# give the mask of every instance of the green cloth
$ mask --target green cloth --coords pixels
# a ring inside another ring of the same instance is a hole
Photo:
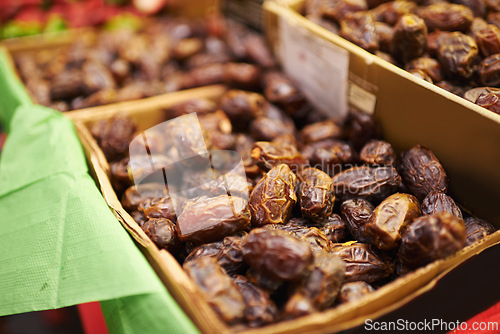
[[[0,316],[17,313],[56,308],[97,300],[101,302],[110,333],[192,333],[198,331],[171,297],[130,237],[111,212],[88,173],[85,157],[71,121],[51,109],[32,104],[26,92],[6,62],[5,55],[0,51],[0,122],[9,135],[0,157]]]

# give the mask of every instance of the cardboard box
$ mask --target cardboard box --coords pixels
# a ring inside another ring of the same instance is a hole
[[[496,206],[500,201],[500,151],[497,146],[500,141],[500,116],[414,76],[353,44],[310,21],[300,14],[305,0],[283,0],[279,2],[269,1],[264,3],[266,36],[275,54],[286,71],[294,78],[305,94],[314,97],[335,94],[331,86],[343,86],[346,92],[349,105],[368,112],[373,112],[382,125],[384,137],[400,152],[418,143],[430,147],[445,167],[450,179],[450,192],[454,199],[467,210],[499,226],[500,218]],[[303,81],[312,76],[325,76],[335,70],[331,54],[348,59],[348,73],[339,73],[346,78],[335,77],[319,86],[304,85]],[[331,57],[324,59],[324,55]]]
[[[144,130],[165,120],[164,109],[177,103],[196,97],[205,97],[216,101],[226,89],[222,86],[211,86],[119,104],[99,107],[67,114],[74,122],[88,160],[91,172],[105,199],[117,218],[140,245],[146,256],[174,298],[203,333],[228,333],[232,330],[223,324],[196,291],[198,290],[187,277],[178,263],[168,252],[158,249],[121,205],[108,179],[109,166],[102,152],[89,132],[88,127],[93,123],[119,113],[128,115],[135,121],[139,130]],[[329,333],[351,328],[363,323],[366,318],[374,319],[395,309],[431,289],[442,276],[471,257],[500,242],[500,230],[480,242],[464,249],[449,258],[432,263],[392,282],[354,303],[347,303],[320,313],[255,329],[242,331],[247,334],[268,333]],[[391,117],[392,113],[397,114],[401,111],[397,108],[377,115],[386,126],[389,121],[384,122],[384,117]],[[403,141],[407,139],[397,137],[401,134],[397,131],[392,133],[393,139]],[[451,160],[460,161],[461,153],[457,156],[452,155]],[[475,194],[484,199],[485,194]],[[423,139],[423,132],[418,139]],[[445,164],[447,169],[452,166]],[[409,144],[415,144],[420,141],[416,141]]]

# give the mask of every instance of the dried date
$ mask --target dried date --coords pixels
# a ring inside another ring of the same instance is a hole
[[[357,240],[361,242],[369,242],[370,240],[367,234],[365,229],[366,225],[369,221],[374,210],[374,206],[369,202],[363,199],[352,199],[346,201],[342,203],[341,208],[341,214],[343,219],[346,223],[347,228],[352,236]]]
[[[244,277],[238,275],[233,278],[233,281],[243,297],[245,305],[245,309],[244,313],[245,323],[250,327],[258,327],[278,321],[278,310],[275,304],[267,292],[257,286]]]
[[[334,243],[338,243],[343,241],[346,237],[348,233],[347,230],[347,224],[345,220],[341,218],[338,214],[333,214],[322,222],[323,226],[320,229],[330,242]]]
[[[106,120],[95,123],[91,128],[91,132],[93,136],[97,141],[103,152],[108,160],[113,161],[123,157],[128,151],[129,145],[132,139],[132,136],[136,129],[134,124],[130,118],[119,115],[117,115]]]
[[[299,192],[298,196],[300,203],[301,212],[303,217],[307,217],[314,221],[322,221],[332,214],[335,198],[332,179],[329,175],[315,168],[308,168],[298,173],[298,176],[301,182],[299,188]]]
[[[412,224],[406,230],[402,238],[399,254],[399,258],[403,265],[412,268],[423,266],[433,261],[447,257],[453,254],[465,246],[466,230],[463,220],[446,212],[441,212],[431,215],[423,216],[414,220]]]
[[[355,301],[375,291],[371,285],[363,281],[353,282],[345,283],[341,288],[337,299],[339,303],[345,303]]]
[[[348,143],[343,141],[332,139],[327,139],[306,145],[302,148],[301,152],[305,159],[307,159],[312,167],[319,169],[330,175],[334,175],[340,171],[343,165],[353,164],[357,159],[357,155],[353,147]]]
[[[427,27],[423,20],[419,17],[413,14],[406,14],[400,18],[394,28],[394,33],[391,52],[393,57],[402,64],[405,64],[410,61],[421,56],[425,53],[427,46]]]
[[[375,23],[370,13],[364,11],[347,14],[340,23],[341,26],[340,36],[346,39],[368,51],[373,52],[379,49],[379,45],[377,33],[375,29]]]
[[[320,13],[325,17],[332,20],[339,22],[348,14],[369,9],[365,0],[342,0],[326,1],[324,0],[319,3]]]
[[[415,2],[411,1],[402,1],[386,1],[386,3],[382,4],[371,10],[372,15],[376,21],[383,22],[392,26],[396,24],[397,22],[403,15],[415,13],[417,8]]]
[[[305,165],[306,161],[294,145],[281,143],[260,141],[255,143],[251,152],[251,156],[257,166],[264,171],[268,171],[279,164],[286,164],[295,172],[299,171]]]
[[[206,256],[194,259],[186,263],[183,267],[188,276],[193,280],[200,290],[203,296],[208,303],[225,322],[229,324],[239,322],[244,318],[245,304],[244,299],[239,289],[214,258]]]
[[[395,151],[389,143],[381,140],[371,140],[363,147],[360,153],[360,160],[364,163],[370,165],[393,165],[396,159]]]
[[[483,85],[492,87],[500,85],[500,54],[494,54],[482,60],[479,67],[479,79]]]
[[[250,209],[252,216],[252,222],[253,226],[261,226],[267,224],[282,224],[287,222],[291,215],[293,207],[297,201],[297,197],[295,191],[297,180],[296,176],[287,165],[281,164],[271,169],[256,185],[250,196]]]
[[[428,194],[425,198],[422,203],[422,214],[427,215],[434,214],[440,212],[447,212],[457,217],[462,219],[462,213],[460,209],[451,197],[445,194],[438,191],[433,191]]]
[[[148,184],[142,184],[139,186],[134,185],[128,188],[123,194],[121,202],[124,208],[128,211],[133,211],[137,210],[140,204],[148,198],[159,198],[168,196],[168,192],[166,187],[164,184],[154,183],[150,183]]]
[[[249,230],[250,226],[250,213],[247,201],[241,198],[232,196],[223,195],[215,197],[208,197],[204,196],[189,200],[184,203],[181,214],[178,216],[177,225],[177,229],[179,237],[182,241],[191,241],[195,243],[201,243],[215,241],[239,231]]]
[[[311,271],[308,276],[293,287],[293,293],[287,302],[284,308],[285,317],[290,318],[295,318],[313,313],[313,312],[322,311],[329,307],[335,302],[341,286],[343,284],[345,272],[345,264],[339,257],[329,253],[322,252],[315,253]]]
[[[473,38],[459,32],[454,32],[448,34],[442,38],[440,46],[437,53],[438,60],[440,61],[444,73],[452,79],[454,78],[463,79],[470,79],[476,71],[478,60],[479,62],[478,47]]]
[[[418,144],[404,153],[402,158],[401,169],[401,173],[404,183],[415,196],[421,200],[425,198],[430,191],[438,191],[446,193],[448,186],[448,181],[446,173],[442,165],[433,153],[427,148]]]
[[[486,237],[486,236],[495,232],[496,228],[488,222],[482,219],[475,217],[469,217],[464,220],[466,229],[466,240],[465,245],[468,246]]]
[[[243,257],[253,270],[271,279],[288,281],[296,279],[303,275],[307,274],[307,269],[313,260],[310,246],[307,242],[296,238],[284,231],[274,230],[259,228],[251,231],[245,239],[242,246]]]
[[[443,2],[423,7],[419,10],[419,14],[422,18],[430,31],[438,30],[445,31],[459,31],[466,32],[469,28],[474,18],[474,15],[470,9],[465,6]]]
[[[401,235],[414,219],[421,215],[420,205],[417,199],[413,196],[408,194],[397,193],[388,197],[377,206],[365,227],[365,231],[371,237],[369,238],[376,247],[383,250],[390,250],[398,247],[401,239]]]
[[[264,109],[267,103],[264,97],[260,94],[238,90],[230,90],[222,96],[220,103],[220,107],[233,122],[233,126],[235,121],[241,123],[243,123],[264,114]]]
[[[475,37],[476,42],[483,56],[486,57],[496,54],[500,53],[500,29],[494,25],[489,24],[484,28],[478,31]]]
[[[411,61],[404,66],[407,71],[416,70],[420,70],[424,72],[431,78],[433,82],[438,82],[443,80],[443,76],[440,63],[435,59],[427,57],[421,57]]]
[[[368,200],[380,200],[392,193],[401,185],[401,178],[394,167],[375,167],[361,166],[348,169],[336,175],[332,178],[335,189],[335,194],[338,199],[345,200],[355,198],[362,198]]]
[[[329,139],[340,139],[343,134],[342,127],[338,125],[338,124],[331,120],[326,120],[320,122],[314,123],[306,126],[301,130],[300,134],[303,141],[307,144],[324,140]]]
[[[387,258],[380,253],[369,244],[357,243],[348,242],[344,244],[334,244],[331,252],[341,258],[346,264],[345,282],[365,281],[369,283],[377,281],[387,277],[394,271],[394,264]]]
[[[177,236],[175,228],[175,223],[168,219],[164,218],[154,218],[146,221],[141,227],[148,237],[161,249],[165,249],[174,254],[175,254],[178,249],[180,245],[180,241]]]

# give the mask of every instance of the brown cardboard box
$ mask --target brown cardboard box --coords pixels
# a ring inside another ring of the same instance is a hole
[[[88,160],[91,172],[101,190],[105,199],[115,215],[139,244],[150,262],[175,299],[203,333],[223,333],[232,331],[223,324],[196,291],[195,287],[172,256],[164,250],[159,250],[123,208],[113,189],[107,176],[109,166],[102,152],[90,134],[88,128],[92,123],[119,113],[127,114],[136,122],[139,130],[144,130],[166,119],[162,110],[177,103],[195,97],[203,97],[217,100],[226,89],[222,86],[211,86],[154,97],[137,101],[99,107],[67,114],[74,122]],[[353,327],[363,323],[366,318],[374,319],[397,308],[432,288],[442,276],[471,257],[500,242],[500,230],[475,245],[465,248],[452,257],[432,263],[390,283],[355,303],[344,304],[320,313],[256,329],[244,331],[244,333],[329,333]],[[454,159],[460,161],[461,155],[451,157],[445,167],[449,168]],[[397,132],[392,136],[396,140],[402,140]],[[380,113],[379,117],[383,122],[385,117],[390,117]],[[387,112],[399,113],[399,108]],[[481,198],[485,194],[475,194]],[[417,141],[409,143],[416,145]]]
[[[398,150],[404,150],[418,143],[427,146],[432,149],[446,168],[450,181],[450,193],[466,209],[500,226],[500,216],[495,205],[500,202],[500,150],[496,147],[500,141],[500,116],[414,76],[336,35],[308,20],[299,13],[304,5],[305,0],[284,0],[280,2],[268,1],[264,4],[265,16],[265,33],[277,57],[287,70],[286,63],[296,55],[283,52],[294,49],[284,47],[287,42],[287,34],[300,41],[300,36],[306,36],[308,45],[300,48],[301,58],[313,58],[332,47],[339,48],[345,52],[349,60],[347,92],[350,105],[372,112],[382,125],[384,135],[394,146]],[[298,65],[300,76],[295,78],[299,86],[308,75],[307,68],[302,69]],[[328,86],[322,85],[320,94],[332,94]],[[315,72],[328,73],[328,68],[321,68]],[[301,86],[304,91],[318,88]],[[330,66],[327,60],[320,65]]]

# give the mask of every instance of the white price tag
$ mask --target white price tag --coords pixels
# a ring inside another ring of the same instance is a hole
[[[347,98],[349,55],[347,51],[318,36],[306,28],[282,18],[279,27],[281,44],[280,45],[280,56],[284,70],[296,83],[312,104],[322,112],[334,118],[341,117],[347,114]]]

